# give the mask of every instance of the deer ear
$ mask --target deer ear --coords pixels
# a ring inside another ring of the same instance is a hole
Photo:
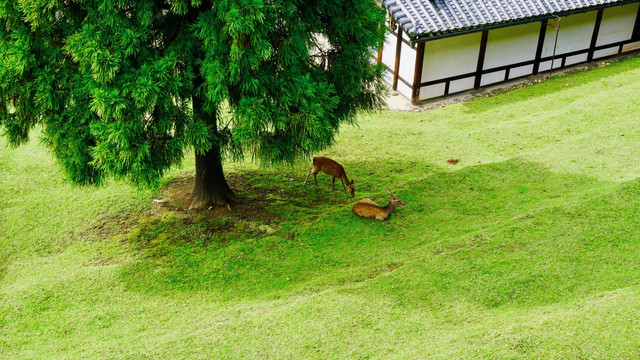
[[[351,184],[354,184],[355,180],[353,179],[352,178]]]
[[[389,194],[393,196],[393,195],[387,188],[386,190]]]

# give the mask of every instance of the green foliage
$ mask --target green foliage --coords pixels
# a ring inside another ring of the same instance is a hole
[[[353,120],[356,111],[380,107],[380,68],[371,65],[369,54],[383,38],[381,24],[383,11],[370,1],[295,2],[282,1],[275,7],[253,0],[249,1],[216,1],[212,9],[198,19],[194,26],[198,38],[202,40],[205,56],[202,66],[207,108],[211,111],[218,109],[223,102],[229,101],[233,114],[229,126],[232,130],[232,143],[242,148],[248,148],[255,157],[267,162],[293,161],[297,155],[308,156],[332,143],[340,123]],[[322,67],[321,58],[331,63],[330,67]]]
[[[245,0],[204,2],[200,1],[131,1],[113,0],[70,2],[40,0],[36,1],[1,1],[0,10],[0,122],[11,144],[15,146],[27,142],[29,131],[38,124],[42,124],[44,139],[72,180],[80,184],[101,183],[106,176],[125,177],[139,185],[156,186],[168,167],[180,162],[187,148],[203,152],[214,146],[237,159],[247,154],[266,163],[293,162],[296,157],[308,156],[332,144],[340,123],[353,121],[356,111],[378,108],[381,100],[381,69],[371,64],[370,53],[383,39],[383,11],[374,0],[361,1],[349,0],[318,2]],[[222,124],[218,120],[222,108],[228,105],[230,114]],[[197,99],[203,99],[204,108],[191,105]],[[320,39],[326,39],[326,46],[318,49]]]
[[[161,194],[136,191],[115,180],[102,187],[74,188],[60,179],[51,158],[38,142],[8,150],[0,138],[0,358],[13,359],[239,359],[632,359],[639,358],[640,318],[640,234],[637,230],[640,207],[640,138],[637,110],[640,105],[640,57],[489,97],[425,112],[385,112],[361,118],[359,127],[345,126],[327,155],[340,160],[356,183],[356,199],[330,188],[331,178],[319,173],[318,185],[301,186],[311,163],[304,161],[289,167],[262,169],[251,163],[229,163],[231,183],[245,190],[248,200],[229,213],[180,211],[170,203],[150,205]],[[383,223],[360,218],[351,213],[352,203],[365,196],[384,204],[387,187],[408,204]],[[455,166],[446,162],[451,156],[461,160]],[[181,175],[169,187],[186,182]]]

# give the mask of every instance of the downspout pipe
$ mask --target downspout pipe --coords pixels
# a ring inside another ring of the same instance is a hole
[[[556,25],[554,25],[547,23],[548,26],[553,26],[556,31],[555,39],[551,61],[549,77],[551,77],[553,72],[554,60],[556,52],[558,37],[559,34],[561,17],[557,16],[557,20]]]

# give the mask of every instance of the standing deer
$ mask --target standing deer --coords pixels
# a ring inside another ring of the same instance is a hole
[[[405,204],[392,193],[388,189],[387,191],[391,197],[389,203],[384,207],[379,205],[370,199],[366,198],[358,201],[357,203],[353,205],[353,209],[354,213],[361,217],[368,218],[375,218],[378,220],[387,220],[396,207],[403,207]]]
[[[335,180],[337,177],[342,181],[343,189],[346,193],[345,183],[347,186],[351,197],[355,197],[354,179],[350,183],[347,177],[345,171],[342,165],[331,159],[326,157],[314,157],[313,160],[313,169],[309,171],[305,180],[303,186],[305,186],[310,175],[313,174],[316,186],[318,185],[316,177],[317,173],[321,171],[331,176],[332,176],[332,190],[334,190]]]

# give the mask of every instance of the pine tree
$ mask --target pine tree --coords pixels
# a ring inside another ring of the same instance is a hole
[[[293,161],[298,157],[308,157],[332,144],[340,124],[353,122],[358,111],[379,108],[382,100],[381,67],[372,64],[370,55],[384,39],[384,12],[376,0],[177,0],[171,1],[131,0],[2,0],[0,4],[0,123],[11,145],[18,146],[28,140],[30,130],[37,126],[42,129],[43,139],[73,182],[81,184],[100,184],[107,177],[125,178],[140,186],[156,186],[165,171],[182,160],[186,151],[194,150],[196,158],[196,179],[192,208],[226,204],[237,199],[224,178],[222,159],[249,157],[267,164]]]

